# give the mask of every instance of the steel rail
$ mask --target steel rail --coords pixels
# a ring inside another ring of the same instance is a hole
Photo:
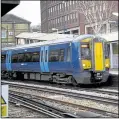
[[[27,86],[19,84],[12,84],[12,86],[17,87],[28,89],[40,91],[44,92],[53,93],[57,94],[64,95],[76,98],[76,99],[79,98],[77,99],[82,99],[83,98],[84,99],[91,100],[105,104],[106,104],[117,106],[118,104],[118,99],[114,99],[103,97],[96,96],[92,95],[85,94],[70,92],[64,91],[55,89],[51,89],[41,88],[42,87],[39,88],[31,86],[28,86],[27,84]]]
[[[94,89],[88,88],[82,88],[76,87],[73,89],[72,89],[71,85],[69,88],[69,86],[65,86],[66,87],[64,88],[64,86],[60,87],[62,86],[59,87],[61,88],[66,89],[78,90],[76,91],[80,90],[78,91],[87,91],[87,92],[91,91],[92,92],[93,91],[99,93],[113,95],[118,96],[119,94],[119,92],[117,91],[113,91],[103,90],[105,89],[101,90],[103,89],[99,90],[101,89],[96,89],[92,88]],[[12,82],[12,81],[5,83],[4,82],[4,81],[1,82],[4,84],[11,84]],[[50,86],[57,87],[57,84],[56,86],[52,85]],[[32,83],[25,82],[25,83],[30,84]],[[20,83],[21,83],[21,82],[20,81]],[[22,81],[22,83],[23,83],[23,82]],[[44,85],[45,85],[45,84],[44,83]],[[47,86],[47,85],[46,84],[46,86]]]
[[[91,112],[92,112],[104,115],[104,116],[117,117],[115,118],[119,117],[119,115],[116,113],[112,112],[99,109],[85,106],[79,104],[75,104],[70,102],[62,101],[63,100],[52,99],[48,97],[33,95],[21,92],[14,91],[10,91],[10,93],[17,93],[17,96],[19,94],[23,96],[23,95],[27,96],[25,95],[32,97],[32,99],[35,99],[40,100],[38,99],[42,100],[40,99],[45,100],[46,100],[58,103],[63,103],[61,104],[68,105],[66,104],[71,105],[77,107],[81,108],[79,109],[87,110]]]
[[[28,98],[18,95],[12,93],[8,93],[11,95],[9,96],[10,98],[11,99],[15,101],[20,101],[18,102],[22,103],[22,105],[26,107],[34,110],[49,116],[55,118],[61,118],[65,117],[70,118],[75,118],[78,116],[69,113],[65,111],[63,111],[59,109],[57,109],[53,107],[38,101],[38,102]]]

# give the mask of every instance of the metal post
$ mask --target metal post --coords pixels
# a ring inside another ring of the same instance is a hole
[[[65,33],[65,16],[64,19],[64,25],[63,23],[64,27],[64,35]],[[62,2],[64,9],[65,12],[65,1]],[[62,23],[63,21],[63,15],[62,17]]]
[[[16,47],[15,35],[15,23],[14,21],[13,25],[14,37],[15,45]]]
[[[8,29],[8,24],[7,27],[7,48],[8,46],[8,32],[9,34]]]

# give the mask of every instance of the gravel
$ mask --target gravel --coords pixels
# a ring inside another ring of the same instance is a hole
[[[45,115],[41,114],[38,112],[34,112],[34,111],[29,109],[22,106],[16,105],[12,103],[9,103],[8,112],[9,116],[8,114],[9,118],[49,118]]]
[[[32,95],[33,94],[34,95],[46,97],[53,99],[62,100],[63,101],[72,103],[81,105],[94,108],[103,110],[111,112],[118,113],[118,105],[116,106],[108,105],[95,102],[90,100],[80,99],[76,99],[69,97],[63,96],[65,95],[61,95],[46,93],[35,90],[24,89],[22,88],[23,89],[19,88],[12,88],[14,87],[10,88],[10,90],[21,92],[27,93]]]

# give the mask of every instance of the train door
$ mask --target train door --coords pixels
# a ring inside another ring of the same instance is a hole
[[[41,72],[49,72],[48,61],[48,46],[43,46],[41,47],[40,58],[40,66]]]
[[[79,57],[79,52],[81,52],[77,50],[79,49],[80,51],[79,47],[79,43],[78,42],[74,42],[73,44],[72,42],[72,48],[71,46],[72,50],[72,65],[74,72],[79,72],[80,70]]]
[[[93,42],[94,40],[93,45],[93,52],[94,56],[93,54],[94,66],[94,70],[97,71],[103,71],[104,69],[104,55],[103,42],[98,40],[99,39],[94,39]]]
[[[6,54],[6,68],[9,72],[11,69],[11,56],[12,52],[11,51],[7,51]]]

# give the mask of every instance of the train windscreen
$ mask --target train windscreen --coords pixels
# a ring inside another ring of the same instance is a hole
[[[90,51],[89,44],[82,44],[81,47],[81,58],[84,59],[90,59]]]
[[[110,45],[105,43],[105,58],[109,58],[110,52]]]

